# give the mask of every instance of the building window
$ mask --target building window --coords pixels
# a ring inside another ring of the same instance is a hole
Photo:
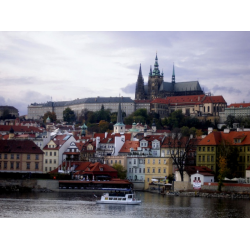
[[[121,160],[119,160],[119,164],[121,164]]]
[[[7,159],[7,154],[4,154],[4,159]]]
[[[16,162],[16,169],[19,169],[19,162]]]
[[[145,168],[143,168],[143,173],[145,173]]]
[[[52,152],[50,152],[50,156],[52,156]]]
[[[210,162],[210,156],[207,156],[207,161]]]
[[[134,164],[136,164],[136,159],[134,159]]]
[[[147,163],[150,164],[150,159],[148,159]]]
[[[170,153],[170,150],[167,150],[167,155],[171,154]]]
[[[211,151],[213,152],[214,151],[214,147],[211,147]]]
[[[129,173],[131,173],[131,168],[129,168]]]
[[[16,159],[19,159],[19,154],[17,154],[16,157]]]
[[[158,163],[159,164],[161,164],[161,160],[159,158]]]
[[[111,160],[111,164],[113,164],[113,160]]]
[[[48,160],[46,158],[45,161],[46,165],[48,162]]]
[[[203,153],[205,151],[205,147],[203,147]]]
[[[164,168],[163,171],[163,173],[166,173],[166,168]]]
[[[50,165],[52,163],[52,159],[50,159]]]
[[[132,164],[131,160],[130,162],[129,160],[129,164]]]
[[[39,160],[39,156],[40,155],[36,154],[36,160]]]
[[[249,158],[250,158],[248,154],[247,159],[248,163],[249,162]]]
[[[139,173],[141,173],[141,168],[139,168]]]
[[[9,163],[11,164],[11,167],[9,168],[14,169],[14,162]]]
[[[207,151],[210,152],[210,147],[207,147]]]
[[[205,159],[205,156],[202,156],[202,160],[204,163]]]
[[[158,169],[158,173],[161,173],[161,169],[159,167]]]
[[[152,173],[155,173],[155,170],[154,167]]]
[[[2,158],[0,153],[0,160]]]
[[[164,159],[164,164],[166,164],[166,159]]]
[[[137,173],[137,170],[136,167],[134,172]]]
[[[39,169],[39,164],[37,163],[35,163],[35,169]]]
[[[14,154],[11,154],[11,159],[14,159]]]
[[[56,164],[56,159],[54,159],[54,164]]]
[[[27,154],[27,160],[30,160],[30,154]]]
[[[197,161],[201,162],[201,156],[199,156],[199,160]]]
[[[117,162],[117,160],[115,160],[115,165]]]
[[[53,170],[51,169],[53,168],[49,167],[49,171]]]
[[[7,162],[4,162],[4,169],[7,169]]]
[[[56,156],[56,152],[54,152],[54,156]]]
[[[30,164],[31,163],[27,162],[27,169],[30,169]]]
[[[153,159],[153,164],[155,164],[155,159]]]
[[[47,167],[45,167],[45,171],[47,172]]]
[[[211,156],[211,162],[214,162],[214,156]]]
[[[201,151],[201,147],[199,147],[199,151]]]
[[[48,156],[48,152],[46,152],[45,155]]]
[[[150,168],[147,168],[147,173],[150,173]]]
[[[149,182],[149,178],[147,178],[147,182]]]

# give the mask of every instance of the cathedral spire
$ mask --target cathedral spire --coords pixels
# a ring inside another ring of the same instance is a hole
[[[160,70],[158,68],[159,64],[158,66],[158,61],[157,52],[156,54],[155,62],[154,66],[153,75],[161,76],[160,75]]]
[[[150,66],[150,69],[149,76],[152,76],[152,66]]]
[[[175,83],[175,74],[174,65],[173,63],[173,68],[172,79],[172,83]]]
[[[138,77],[142,77],[141,66],[141,65],[140,63],[139,73]]]

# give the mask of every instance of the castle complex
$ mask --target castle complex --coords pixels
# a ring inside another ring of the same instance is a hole
[[[148,78],[148,84],[144,86],[144,80],[142,74],[141,67],[140,65],[138,78],[136,84],[135,96],[135,100],[152,100],[156,98],[164,98],[168,96],[176,96],[197,95],[204,94],[202,90],[198,81],[182,82],[175,82],[175,74],[174,65],[173,67],[172,82],[164,82],[164,77],[163,72],[161,73],[159,69],[157,54],[156,55],[154,67],[153,72],[151,66]]]

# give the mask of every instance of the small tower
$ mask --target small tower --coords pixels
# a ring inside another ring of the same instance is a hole
[[[156,130],[155,118],[153,118],[152,128],[152,132],[154,132],[155,134]]]
[[[50,123],[51,121],[49,117],[49,115],[46,120],[46,123]]]
[[[83,124],[80,128],[81,128],[81,135],[83,136],[87,135],[86,134],[87,127],[84,122],[84,126]]]
[[[9,139],[13,139],[15,137],[14,132],[14,130],[12,126],[9,132]]]
[[[121,103],[119,99],[118,113],[117,116],[117,122],[114,126],[114,133],[124,133],[125,131],[125,125],[123,123],[122,112],[121,107]]]

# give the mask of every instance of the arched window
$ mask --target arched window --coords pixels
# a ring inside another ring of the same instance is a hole
[[[205,105],[204,107],[204,113],[205,111]]]

